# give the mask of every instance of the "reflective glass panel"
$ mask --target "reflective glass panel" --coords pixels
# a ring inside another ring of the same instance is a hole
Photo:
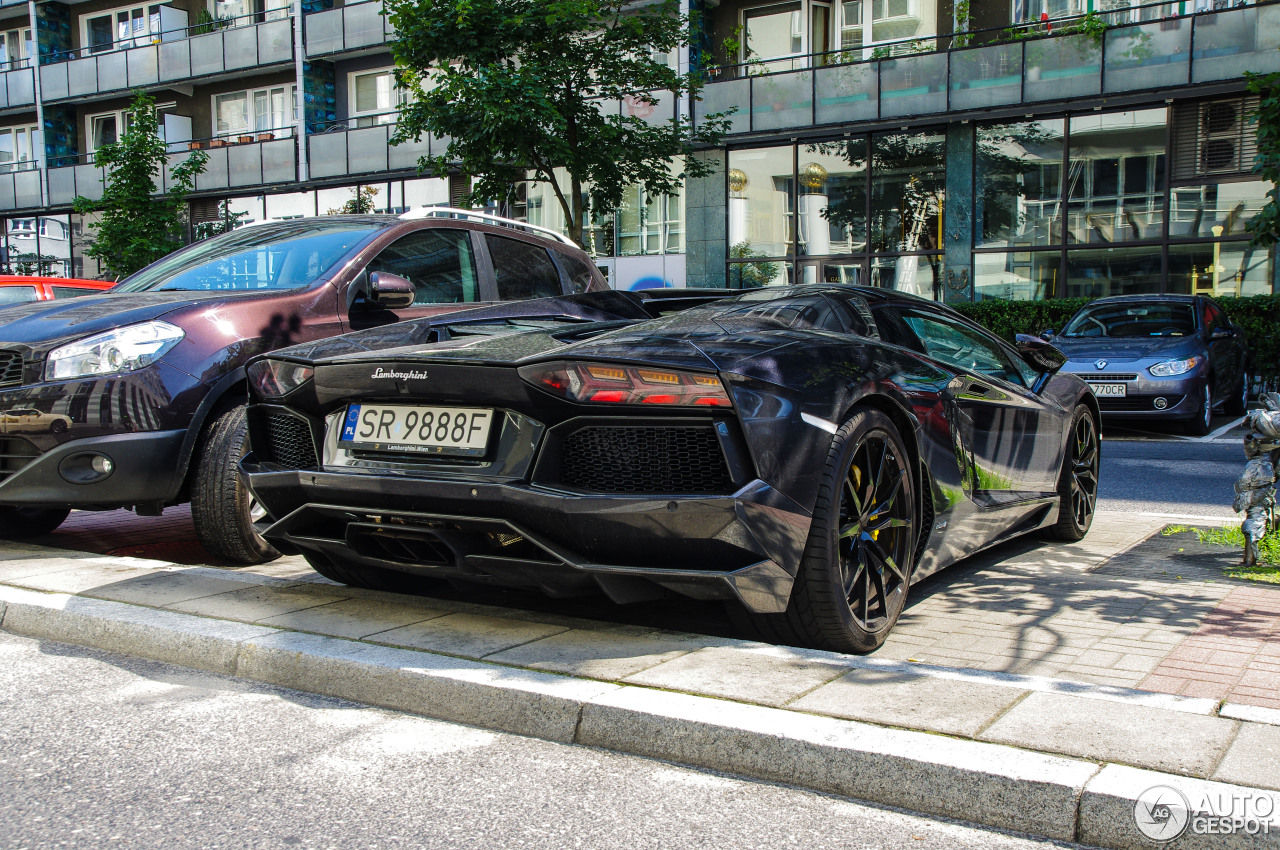
[[[879,288],[889,289],[930,299],[937,300],[941,299],[944,282],[943,259],[940,254],[928,255],[911,255],[895,257],[873,257],[871,264],[870,285]]]
[[[945,191],[945,138],[942,133],[881,133],[872,139],[871,207],[870,235],[872,251],[926,251],[940,249],[942,218]]]
[[[780,261],[769,261],[767,262],[732,263],[728,264],[728,287],[734,289],[747,289],[768,286],[783,286],[792,283],[792,263]]]
[[[754,257],[775,257],[787,255],[791,250],[794,180],[793,173],[793,147],[784,147],[729,151],[729,192],[728,215],[729,253],[730,259],[748,259]]]
[[[1245,225],[1267,202],[1266,192],[1271,188],[1270,184],[1259,181],[1246,181],[1209,184],[1194,186],[1176,186],[1171,190],[1170,237],[1206,237],[1243,235]]]
[[[1072,116],[1070,128],[1071,161],[1067,177],[1069,201],[1067,236],[1069,242],[1102,244],[1162,238],[1165,186],[1166,108],[1146,110]]]
[[[976,244],[980,247],[1015,247],[1060,244],[1062,240],[1062,189],[1064,121],[1021,122],[983,127],[977,130],[975,220]]]
[[[798,242],[800,254],[814,256],[858,253],[866,250],[867,144],[865,136],[836,142],[801,146],[799,154]]]
[[[975,275],[975,297],[980,300],[984,298],[998,298],[1006,300],[1042,300],[1058,296],[1059,286],[1061,251],[1011,251],[1009,252],[979,253],[974,255]]]
[[[1145,248],[1109,248],[1077,249],[1068,252],[1065,297],[1100,297],[1112,295],[1154,293],[1159,292],[1161,285],[1161,258],[1159,249]]]
[[[1202,294],[1214,296],[1273,294],[1274,261],[1266,248],[1255,248],[1244,242],[1229,242],[1189,245],[1171,245],[1169,249],[1168,291],[1186,294]]]

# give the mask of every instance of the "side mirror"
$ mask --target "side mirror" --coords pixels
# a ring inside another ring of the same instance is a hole
[[[415,290],[413,284],[408,280],[400,276],[385,272],[371,272],[368,277],[368,298],[379,307],[390,310],[405,309],[413,304],[415,299]]]
[[[1038,333],[1039,338],[1046,341],[1052,338],[1056,334],[1053,328],[1049,328],[1041,331]]]
[[[1238,333],[1234,329],[1226,328],[1222,328],[1214,331],[1210,336],[1210,341],[1216,341],[1230,339],[1234,339]]]
[[[1061,351],[1041,338],[1025,334],[1017,334],[1016,339],[1016,347],[1021,356],[1038,371],[1047,376],[1056,373],[1068,362],[1067,356]]]

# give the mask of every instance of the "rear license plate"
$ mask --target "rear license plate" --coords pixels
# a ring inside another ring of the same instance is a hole
[[[390,452],[409,452],[427,454],[473,456],[484,455],[494,414],[491,409],[476,409],[420,406],[353,404],[348,407],[340,438],[342,448]]]
[[[1124,384],[1106,384],[1092,383],[1091,386],[1096,397],[1125,397],[1127,394],[1127,386]]]

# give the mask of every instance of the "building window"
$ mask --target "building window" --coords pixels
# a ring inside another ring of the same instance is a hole
[[[213,12],[216,19],[231,21],[234,26],[251,25],[267,21],[289,18],[292,0],[214,0]]]
[[[979,248],[1022,248],[1063,244],[1063,202],[1062,192],[1065,121],[1057,119],[994,125],[979,128],[976,134],[975,178],[975,234]]]
[[[34,151],[37,127],[33,126],[14,127],[0,129],[0,171],[6,172],[24,170],[35,167],[36,159]]]
[[[399,86],[393,69],[382,69],[377,71],[352,73],[349,77],[350,105],[349,112],[352,127],[369,127],[384,124],[397,123],[399,108],[408,102],[410,93]]]
[[[216,136],[225,136],[270,132],[276,136],[290,135],[296,123],[296,86],[277,86],[273,87],[217,95],[213,97]]]
[[[125,7],[82,16],[82,43],[86,52],[91,54],[144,45],[158,41],[161,30],[159,4]]]
[[[617,213],[618,254],[622,256],[649,255],[683,252],[684,229],[683,224],[683,198],[680,194],[647,196],[640,186],[632,186],[627,190],[622,204]]]
[[[29,59],[34,51],[31,28],[22,28],[0,32],[0,70],[6,70],[30,66]]]
[[[1068,171],[1068,217],[1066,233],[1068,242],[1095,244],[1162,239],[1165,207],[1165,157],[1167,130],[1167,109],[1159,109],[1073,116],[1070,123],[1071,160]]]

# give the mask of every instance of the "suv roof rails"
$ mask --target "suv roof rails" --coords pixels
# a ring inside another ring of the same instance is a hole
[[[437,206],[408,211],[397,217],[402,220],[414,220],[430,218],[447,218],[478,221],[485,223],[527,231],[551,238],[574,247],[579,247],[570,238],[554,230],[512,219],[475,211],[441,206]]]

